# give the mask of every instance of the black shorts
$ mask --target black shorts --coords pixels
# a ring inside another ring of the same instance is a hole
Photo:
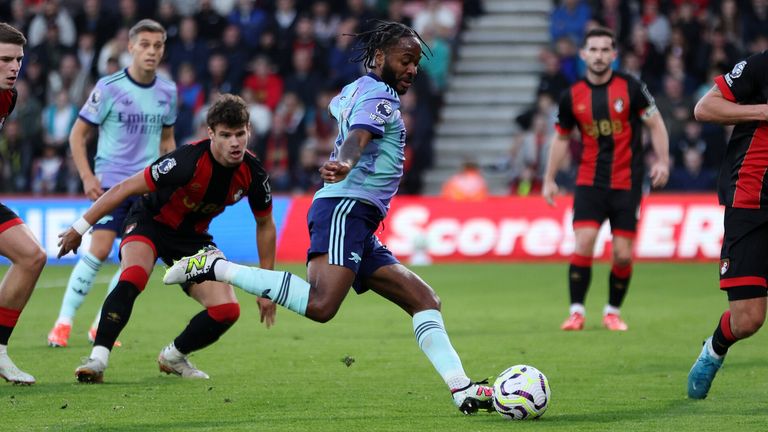
[[[730,301],[764,297],[768,296],[768,286],[766,282],[768,275],[768,210],[732,208],[726,206],[724,218],[724,235],[719,269],[720,277],[720,288],[726,291]]]
[[[23,224],[23,220],[14,212],[6,206],[0,202],[0,233],[16,225]]]
[[[613,235],[631,238],[635,237],[641,198],[641,193],[640,189],[632,190],[607,189],[588,186],[577,186],[574,195],[574,209],[573,224],[574,228],[585,227],[593,227],[598,229],[607,218],[609,221]]]
[[[147,244],[153,249],[156,258],[160,258],[166,265],[172,265],[175,261],[187,256],[195,255],[201,249],[207,246],[215,246],[212,236],[206,233],[202,234],[186,231],[179,231],[154,220],[153,215],[146,210],[140,201],[132,206],[126,218],[120,247],[129,242],[138,241]],[[188,293],[189,284],[182,284],[182,288]]]

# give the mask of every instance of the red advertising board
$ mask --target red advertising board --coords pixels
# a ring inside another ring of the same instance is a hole
[[[542,260],[567,260],[573,251],[572,216],[572,198],[560,197],[555,207],[548,206],[541,197],[494,197],[485,201],[472,203],[448,201],[437,197],[395,197],[389,214],[377,233],[382,242],[400,259],[406,262],[415,254],[429,257],[434,262],[471,261]],[[676,195],[652,194],[643,200],[635,245],[635,256],[642,260],[718,260],[723,235],[722,220],[723,211],[714,195]],[[278,247],[278,259],[284,261],[304,261],[309,237],[306,231],[306,212],[311,201],[310,197],[293,199]],[[605,223],[601,228],[594,255],[599,258],[610,258],[610,227]]]

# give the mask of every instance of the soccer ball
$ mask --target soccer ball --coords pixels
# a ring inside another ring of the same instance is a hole
[[[494,406],[497,412],[507,419],[513,420],[534,419],[543,415],[547,408],[550,400],[551,394],[547,378],[537,369],[528,365],[515,365],[505,370],[499,375],[494,384]]]

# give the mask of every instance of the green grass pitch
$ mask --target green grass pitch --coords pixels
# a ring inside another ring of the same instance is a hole
[[[685,398],[686,376],[704,338],[710,334],[727,301],[717,288],[717,264],[636,264],[632,285],[623,313],[631,329],[625,333],[612,333],[600,328],[600,313],[607,296],[607,265],[596,265],[587,304],[587,326],[583,332],[567,333],[558,329],[567,312],[566,264],[443,264],[415,269],[441,296],[447,329],[469,375],[476,379],[494,375],[513,364],[533,364],[548,376],[552,390],[552,402],[541,420],[511,423],[494,413],[465,417],[456,410],[443,383],[415,343],[409,316],[376,294],[349,295],[336,318],[328,324],[316,324],[281,308],[274,328],[268,330],[259,324],[257,307],[251,296],[238,291],[242,309],[240,321],[216,344],[192,356],[191,360],[213,377],[207,381],[184,380],[159,373],[155,360],[158,353],[201,308],[178,288],[161,285],[162,268],[156,270],[145,292],[139,297],[130,322],[120,338],[125,346],[114,349],[103,385],[76,384],[72,371],[91,350],[85,335],[114,268],[103,268],[98,282],[78,316],[68,348],[51,349],[45,345],[46,333],[55,320],[70,267],[48,266],[11,339],[10,351],[18,366],[36,376],[38,383],[28,388],[0,383],[0,431],[431,431],[733,431],[765,430],[768,424],[765,406],[768,396],[766,330],[733,348],[706,401],[690,401]],[[349,368],[341,361],[347,355],[356,360]],[[304,276],[304,267],[292,266],[290,270]]]

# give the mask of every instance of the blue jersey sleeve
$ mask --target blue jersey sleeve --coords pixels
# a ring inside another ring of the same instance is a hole
[[[164,117],[163,122],[163,126],[168,127],[172,126],[176,123],[177,119],[178,92],[176,87],[174,84],[171,94],[170,108],[168,113]]]
[[[107,117],[111,111],[114,99],[106,87],[104,79],[98,81],[88,98],[79,112],[81,118],[94,125],[101,125]]]
[[[380,88],[363,95],[356,103],[349,118],[350,130],[358,128],[364,129],[372,133],[375,137],[379,138],[384,135],[385,125],[395,120],[395,113],[399,108],[399,99],[384,88]]]

